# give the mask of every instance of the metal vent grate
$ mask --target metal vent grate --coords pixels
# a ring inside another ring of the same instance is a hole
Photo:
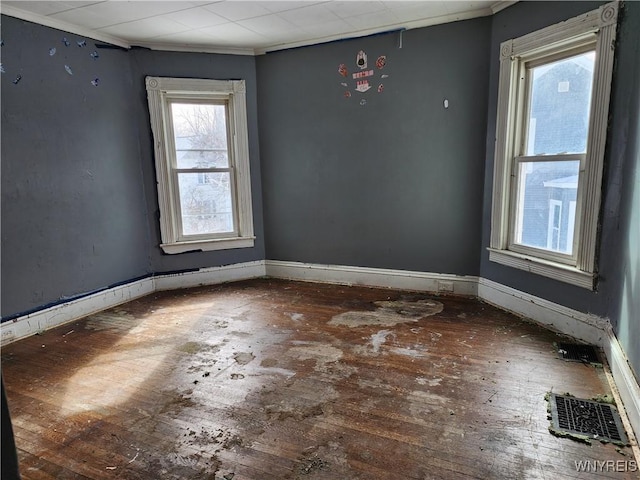
[[[562,359],[572,361],[601,364],[601,362],[594,346],[581,344],[559,343],[558,346],[558,353]]]
[[[556,430],[567,433],[620,444],[627,444],[627,439],[623,429],[621,420],[615,407],[609,404],[567,396],[551,394],[550,398],[552,421],[553,426]]]

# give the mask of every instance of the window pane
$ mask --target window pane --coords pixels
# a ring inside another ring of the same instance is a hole
[[[172,103],[171,108],[176,150],[177,168],[224,168],[229,166],[227,142],[226,105],[213,104],[190,104]]]
[[[595,51],[585,53],[527,70],[531,82],[526,155],[549,155],[565,153],[586,153],[586,148],[595,56]]]
[[[570,161],[540,162],[521,162],[519,166],[515,226],[515,243],[524,245],[568,254],[572,254],[575,223],[575,213],[580,161]]]
[[[183,235],[218,234],[216,233],[234,232],[232,201],[229,172],[217,172],[213,173],[179,173],[178,178]]]

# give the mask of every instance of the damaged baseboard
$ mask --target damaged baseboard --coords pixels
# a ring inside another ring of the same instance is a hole
[[[64,324],[147,295],[155,291],[153,278],[149,277],[102,291],[21,316],[3,323],[0,326],[2,345],[9,343]]]
[[[478,298],[488,303],[521,316],[531,319],[538,323],[558,332],[597,346],[602,346],[606,335],[606,328],[610,324],[608,320],[594,315],[581,312],[529,294],[484,278],[480,278],[478,286]]]
[[[477,295],[478,276],[464,276],[413,271],[347,266],[312,264],[296,262],[266,260],[266,275],[275,278],[338,284],[389,288],[473,296]]]
[[[154,285],[155,291],[171,290],[185,288],[207,285],[212,285],[261,277],[265,275],[265,262],[261,260],[259,261],[248,262],[217,267],[203,268],[196,271],[172,274],[160,275],[154,277]]]
[[[621,346],[610,325],[606,330],[605,340],[601,346],[605,353],[617,392],[622,402],[628,420],[634,431],[637,443],[640,432],[640,385]]]
[[[161,290],[168,290],[223,283],[260,277],[265,275],[264,260],[217,267],[205,268],[190,272],[154,276],[121,285],[18,317],[0,324],[1,345],[5,345],[18,340],[82,318]]]

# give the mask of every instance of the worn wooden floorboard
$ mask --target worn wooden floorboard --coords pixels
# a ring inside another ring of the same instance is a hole
[[[548,433],[546,391],[588,398],[610,392],[603,369],[557,359],[555,343],[564,338],[476,300],[382,289],[260,279],[217,286],[158,293],[3,347],[2,364],[24,479],[123,479],[127,480],[242,479],[334,479],[338,480],[405,479],[545,479],[638,478],[634,467],[631,449],[597,442],[587,445]],[[575,461],[614,461],[618,471],[577,472]]]

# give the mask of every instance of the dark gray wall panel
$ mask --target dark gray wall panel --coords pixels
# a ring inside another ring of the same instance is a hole
[[[598,261],[599,277],[597,291],[593,292],[490,262],[486,248],[489,244],[492,182],[499,63],[498,56],[500,42],[567,19],[598,7],[602,2],[520,2],[493,16],[491,68],[487,132],[485,182],[481,258],[481,276],[583,312],[593,313],[610,319],[636,371],[640,372],[640,311],[637,244],[630,244],[628,238],[637,238],[639,208],[638,203],[637,165],[638,161],[638,87],[638,44],[640,36],[640,3],[627,2],[619,28],[610,111],[610,121],[606,151],[600,226],[599,256]],[[624,316],[624,329],[619,321]]]
[[[640,2],[628,2],[623,13],[623,20],[618,37],[618,56],[615,68],[614,93],[612,97],[612,110],[610,142],[608,149],[609,161],[606,180],[607,187],[604,214],[606,220],[603,224],[600,268],[613,293],[608,311],[617,336],[637,374],[640,379],[640,60]]]
[[[140,144],[145,196],[149,206],[150,230],[150,240],[147,246],[150,253],[152,268],[155,273],[216,266],[264,259],[264,243],[260,173],[260,157],[258,141],[258,131],[255,58],[248,56],[242,56],[150,51],[145,49],[135,49],[130,52],[133,75],[133,88],[135,103],[136,119],[140,133]],[[247,91],[247,109],[252,196],[255,234],[257,238],[254,248],[248,248],[206,252],[194,252],[172,255],[164,254],[159,246],[161,242],[153,144],[145,85],[145,76],[215,79],[219,80],[242,79],[246,81]]]
[[[482,153],[485,140],[487,65],[490,19],[484,18],[428,28],[387,34],[267,54],[258,58],[260,130],[266,234],[266,254],[268,259],[478,275],[477,245],[480,241],[483,161]],[[372,91],[343,98],[342,78],[338,73],[338,64],[345,63],[350,73],[356,71],[356,55],[361,48],[368,54],[369,68],[377,71]],[[379,72],[373,64],[379,55],[387,55],[387,66]],[[384,93],[375,92],[379,82],[384,83]],[[449,109],[443,108],[443,99],[449,100]]]
[[[131,74],[127,53],[119,50],[97,50],[101,58],[95,60],[89,55],[95,50],[93,41],[86,39],[87,47],[79,47],[76,42],[84,38],[8,17],[2,16],[2,63],[5,71],[2,75],[2,314],[6,317],[150,273],[145,200],[140,187],[142,182],[134,101],[131,92]],[[67,48],[62,42],[65,36],[71,42]],[[97,88],[90,83],[96,78],[100,79]],[[19,74],[22,79],[16,84],[12,83]],[[49,54],[50,48],[57,48],[54,55]]]

